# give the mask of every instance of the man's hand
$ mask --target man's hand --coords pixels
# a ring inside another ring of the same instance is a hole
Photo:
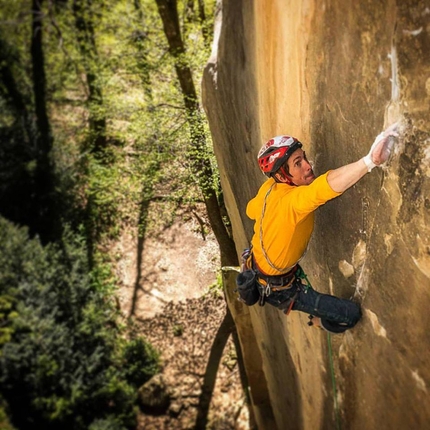
[[[380,166],[386,162],[390,157],[393,148],[394,142],[394,138],[399,136],[397,132],[398,126],[398,122],[389,127],[377,136],[369,152],[363,159],[363,160],[367,167],[369,172],[376,166]]]

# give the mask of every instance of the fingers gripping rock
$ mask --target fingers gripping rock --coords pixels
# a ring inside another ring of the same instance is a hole
[[[363,160],[367,167],[369,172],[375,167],[382,165],[388,161],[392,152],[395,141],[398,136],[398,123],[394,123],[389,127],[378,135],[372,145],[369,152],[363,159]]]

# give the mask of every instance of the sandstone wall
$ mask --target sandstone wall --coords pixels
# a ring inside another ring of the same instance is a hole
[[[415,0],[359,1],[327,0],[224,0],[213,54],[206,67],[203,84],[204,104],[208,115],[227,205],[239,254],[252,236],[252,224],[245,214],[246,204],[264,180],[256,164],[257,149],[269,138],[278,134],[292,134],[302,140],[319,173],[356,160],[365,155],[377,134],[389,123],[400,119],[402,126],[401,140],[387,169],[376,169],[342,196],[319,209],[312,244],[302,264],[316,289],[345,297],[355,295],[360,298],[364,312],[364,319],[353,331],[329,339],[323,331],[307,327],[305,315],[292,313],[287,317],[270,306],[246,308],[231,301],[241,338],[257,423],[261,429],[333,429],[340,423],[347,429],[427,428],[430,418],[429,400],[430,380],[429,352],[430,340],[430,115],[430,2]],[[336,386],[336,398],[332,381],[330,356],[333,361]]]

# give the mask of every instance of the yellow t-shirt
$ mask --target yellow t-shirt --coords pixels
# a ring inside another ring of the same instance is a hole
[[[271,267],[264,255],[261,242],[271,263],[278,269],[292,268],[302,257],[306,251],[314,227],[314,210],[342,193],[333,191],[327,181],[327,172],[314,180],[311,185],[292,186],[275,182],[273,178],[268,179],[260,188],[256,196],[248,203],[246,211],[248,217],[255,220],[254,235],[251,242],[252,244],[254,257],[259,268],[267,275],[278,275],[282,272]],[[267,194],[262,226],[260,230],[264,201]]]

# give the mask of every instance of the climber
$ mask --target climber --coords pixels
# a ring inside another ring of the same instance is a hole
[[[242,256],[242,271],[237,280],[238,290],[244,287],[243,282],[250,284],[250,279],[255,280],[254,296],[250,304],[259,300],[261,305],[267,302],[288,314],[292,309],[309,314],[309,326],[314,324],[334,333],[340,333],[356,325],[361,316],[360,306],[355,302],[315,291],[310,284],[299,263],[306,252],[313,229],[315,210],[328,201],[339,196],[363,177],[375,167],[383,165],[389,158],[397,133],[397,125],[395,124],[377,136],[368,154],[355,162],[327,172],[316,178],[312,168],[302,147],[302,143],[290,136],[278,136],[271,139],[262,147],[258,154],[258,164],[263,173],[270,178],[261,186],[256,196],[248,204],[246,212],[249,218],[255,221],[254,232],[250,249],[245,250]],[[258,287],[258,300],[255,295]]]

